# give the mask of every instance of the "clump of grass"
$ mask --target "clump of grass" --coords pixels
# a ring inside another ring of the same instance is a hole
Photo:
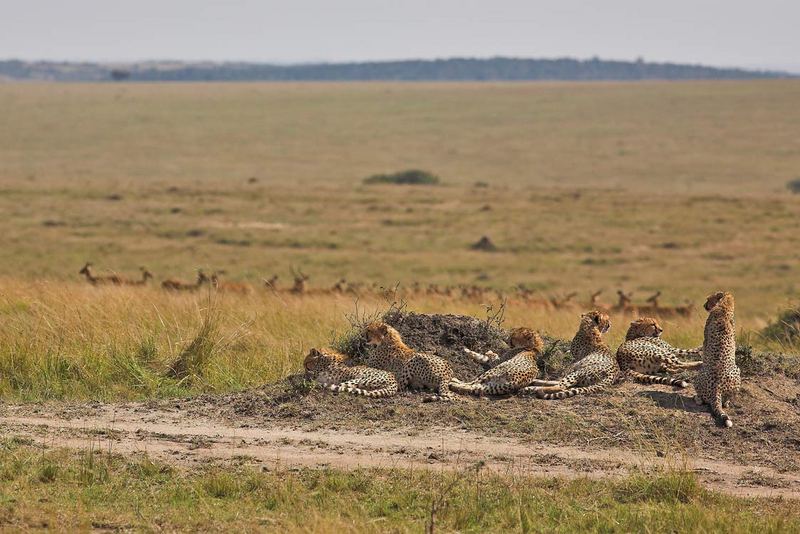
[[[800,194],[800,178],[796,178],[787,182],[786,186],[792,193],[796,194]]]
[[[407,185],[437,185],[441,182],[439,177],[427,171],[415,169],[411,169],[389,174],[375,174],[364,179],[362,183],[369,184],[384,184]]]
[[[796,306],[785,310],[779,314],[778,318],[762,330],[761,334],[764,338],[784,344],[791,345],[796,344],[800,339],[800,306]]]
[[[168,369],[168,375],[178,380],[193,382],[203,377],[210,361],[219,348],[220,344],[219,333],[219,313],[210,305],[203,312],[200,328],[194,337],[184,348]]]

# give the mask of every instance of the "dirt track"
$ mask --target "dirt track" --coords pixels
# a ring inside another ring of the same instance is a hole
[[[0,407],[0,428],[4,435],[33,440],[38,446],[88,448],[125,454],[145,453],[168,462],[189,466],[211,462],[261,465],[265,468],[320,467],[328,466],[347,469],[365,467],[465,470],[477,466],[500,473],[571,477],[580,476],[595,477],[620,476],[634,469],[648,470],[663,467],[685,467],[695,471],[706,486],[735,495],[800,498],[800,472],[783,470],[763,465],[745,465],[740,462],[706,458],[681,452],[653,450],[646,447],[597,447],[600,440],[586,439],[582,444],[555,445],[532,440],[533,436],[491,435],[474,430],[435,427],[423,429],[411,426],[384,430],[369,425],[360,430],[343,425],[325,430],[295,421],[254,423],[253,418],[200,415],[196,406],[210,402],[207,398],[188,401],[188,405],[173,401],[158,408],[152,404],[21,405]],[[361,403],[365,400],[314,392],[309,397],[325,396],[344,402]],[[733,435],[722,429],[713,429],[724,445]],[[486,407],[491,401],[476,400],[464,402]],[[450,409],[433,405],[432,410]],[[411,399],[407,396],[400,399],[408,403]]]

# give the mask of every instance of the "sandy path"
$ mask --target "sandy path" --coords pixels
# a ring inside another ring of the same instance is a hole
[[[460,430],[439,429],[362,433],[338,429],[310,431],[281,426],[236,426],[209,418],[189,417],[181,411],[154,411],[139,405],[99,405],[74,416],[46,412],[32,413],[29,406],[19,411],[12,406],[5,407],[0,426],[3,435],[27,438],[47,447],[94,448],[125,454],[144,453],[168,462],[190,466],[208,462],[231,462],[261,465],[265,468],[320,467],[326,466],[347,469],[364,467],[465,470],[477,466],[499,473],[571,477],[584,476],[597,478],[623,475],[634,469],[685,467],[695,471],[707,487],[742,496],[779,496],[787,498],[800,498],[800,475],[781,473],[766,467],[749,467],[716,461],[618,449],[602,449],[556,446],[510,438],[490,437]]]

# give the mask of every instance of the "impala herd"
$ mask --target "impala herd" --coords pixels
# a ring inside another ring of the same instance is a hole
[[[461,285],[453,286],[433,284],[423,285],[416,282],[407,287],[385,288],[376,283],[370,284],[350,282],[341,277],[331,288],[310,288],[309,283],[310,277],[300,270],[291,269],[293,283],[286,288],[279,288],[279,277],[276,273],[268,279],[263,279],[264,289],[274,292],[282,291],[297,295],[320,294],[352,294],[358,296],[369,294],[379,294],[392,297],[408,297],[425,295],[464,299],[479,302],[495,299],[511,299],[550,310],[577,309],[587,306],[600,311],[635,316],[647,316],[660,318],[691,317],[694,307],[691,303],[681,306],[662,306],[659,301],[661,290],[646,299],[644,304],[633,303],[633,293],[617,290],[617,303],[609,305],[599,299],[604,290],[593,291],[586,302],[576,301],[577,292],[546,297],[539,292],[519,285],[508,294],[491,288],[474,285]],[[195,292],[205,285],[224,292],[246,294],[253,293],[253,286],[247,283],[224,280],[222,276],[227,273],[222,270],[213,271],[210,275],[199,269],[194,282],[169,277],[161,282],[162,289],[175,292]],[[147,269],[140,266],[140,278],[129,278],[115,273],[99,275],[94,272],[92,263],[86,263],[79,272],[91,285],[144,286],[155,276]]]

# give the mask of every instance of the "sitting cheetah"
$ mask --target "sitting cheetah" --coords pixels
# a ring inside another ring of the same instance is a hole
[[[727,427],[731,427],[733,423],[723,408],[728,406],[731,398],[735,396],[741,386],[740,370],[736,364],[735,357],[735,337],[734,298],[729,292],[717,292],[708,297],[704,307],[709,313],[704,330],[703,361],[694,383],[696,394],[695,400],[699,404],[707,403],[713,415]]]
[[[306,357],[304,363],[307,378],[312,379],[328,389],[338,392],[345,392],[373,398],[381,398],[395,395],[398,390],[398,385],[393,373],[361,365],[349,366],[345,363],[348,357],[331,349],[320,349],[312,348]]]
[[[536,359],[543,349],[543,342],[538,333],[526,328],[518,328],[511,331],[509,338],[510,350],[500,357],[491,352],[486,356],[464,349],[480,361],[490,363],[493,367],[471,382],[452,382],[450,386],[455,392],[476,395],[502,395],[512,393],[535,382],[539,372]]]
[[[425,400],[451,400],[455,397],[448,387],[453,379],[453,370],[447,361],[435,355],[418,352],[406,345],[398,331],[384,322],[373,322],[366,326],[365,333],[368,345],[373,347],[368,353],[364,360],[367,365],[392,372],[396,376],[399,389],[433,389],[436,394]]]
[[[611,385],[619,379],[620,371],[616,358],[603,339],[602,334],[608,331],[611,325],[607,314],[597,311],[593,311],[581,315],[581,320],[579,328],[571,343],[570,352],[577,361],[571,367],[567,374],[560,381],[543,381],[547,386],[529,386],[519,391],[524,394],[534,394],[543,399],[562,399],[581,394],[597,392]]]
[[[675,373],[688,369],[694,369],[703,364],[699,361],[683,362],[678,359],[677,355],[699,354],[700,348],[691,350],[677,349],[659,337],[663,331],[657,320],[652,318],[641,318],[630,323],[625,342],[621,344],[617,351],[616,357],[621,370],[628,378],[641,383],[649,384],[658,383],[683,388],[689,386],[685,381],[662,376],[654,375],[660,372]]]

